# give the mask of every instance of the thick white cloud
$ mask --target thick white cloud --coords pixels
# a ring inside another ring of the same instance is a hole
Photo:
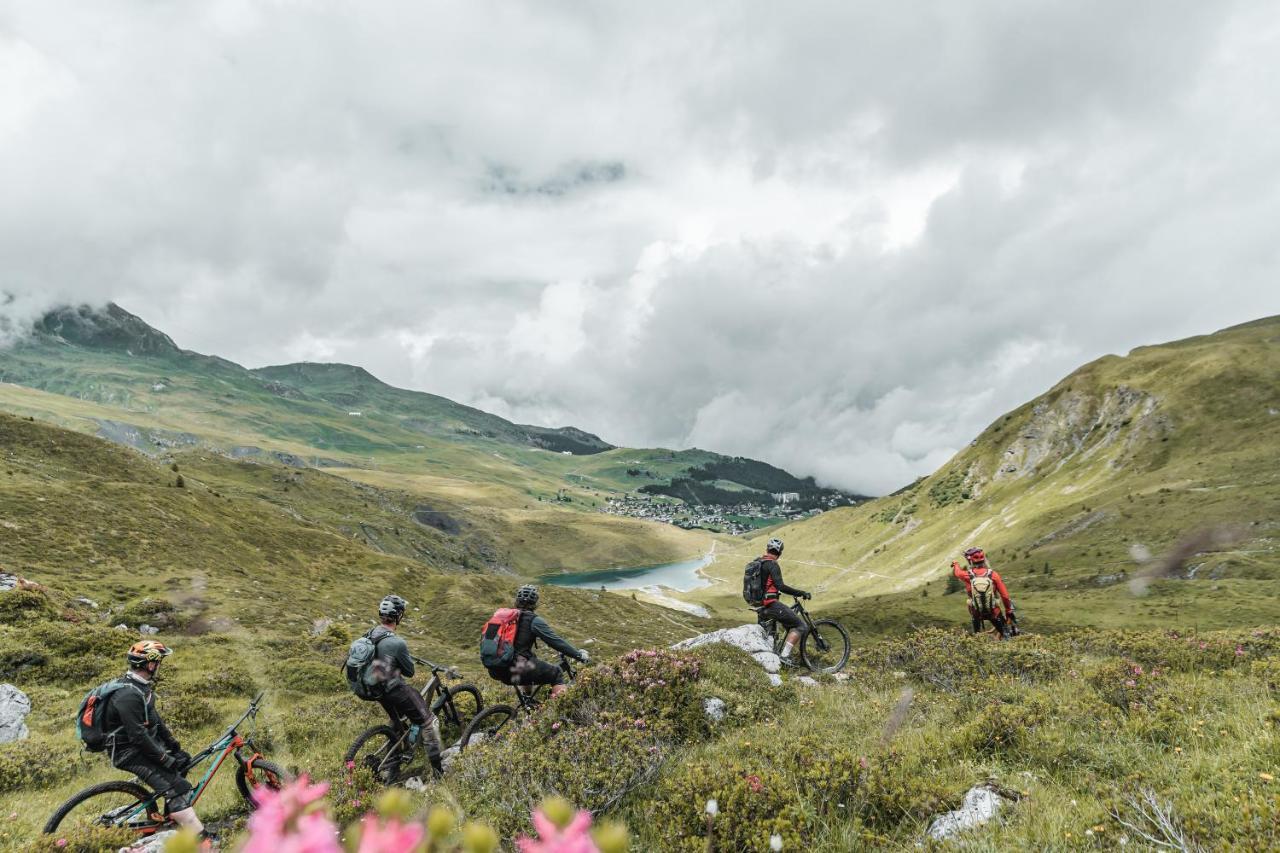
[[[1277,312],[1280,262],[1280,104],[1269,94],[1280,68],[1280,13],[1269,2],[923,3],[906,10],[881,3],[462,3],[209,2],[198,4],[16,0],[0,13],[0,249],[10,329],[57,301],[119,301],[190,347],[255,365],[306,358],[357,361],[389,381],[445,394],[523,421],[584,426],[620,443],[694,445],[754,455],[856,490],[884,492],[936,467],[998,413],[1032,396],[1085,359]]]

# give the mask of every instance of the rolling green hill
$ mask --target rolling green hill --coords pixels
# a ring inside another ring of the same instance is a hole
[[[1280,463],[1280,318],[1270,318],[1208,335],[1103,358],[1082,367],[1041,396],[998,418],[942,468],[895,494],[782,528],[789,581],[816,591],[823,600],[891,598],[904,608],[921,611],[919,625],[939,619],[954,622],[963,603],[940,595],[950,562],[969,546],[983,546],[1013,588],[1025,617],[1044,627],[1077,624],[1258,624],[1280,617]],[[1141,597],[1129,594],[1127,582],[1150,567],[1138,558],[1171,550],[1185,537],[1202,528],[1218,528],[1218,542],[1194,549],[1175,579],[1162,582]],[[711,603],[734,609],[738,566],[763,544],[758,540],[726,553],[711,570],[726,582],[705,596]]]
[[[1191,849],[1273,849],[1280,841],[1280,801],[1274,789],[1280,742],[1277,558],[1280,322],[1272,320],[1092,363],[992,425],[944,468],[895,495],[784,527],[788,580],[817,591],[816,609],[838,616],[856,636],[849,680],[769,683],[754,661],[723,646],[677,654],[662,649],[679,638],[752,618],[736,599],[739,566],[762,542],[720,540],[722,584],[699,593],[714,611],[708,621],[615,594],[547,587],[546,617],[600,662],[561,702],[507,741],[469,752],[444,781],[412,796],[414,809],[439,804],[496,825],[506,839],[527,828],[528,808],[552,791],[627,822],[637,850],[706,850],[705,802],[717,800],[716,849],[766,850],[776,834],[787,849],[917,849],[933,816],[957,806],[973,785],[989,784],[1009,799],[999,827],[964,839],[977,849],[1138,848],[1150,837]],[[0,567],[44,586],[0,593],[0,676],[31,696],[30,740],[0,746],[0,849],[25,848],[52,807],[83,785],[122,775],[78,753],[70,723],[85,688],[119,670],[121,654],[145,621],[176,649],[160,683],[161,709],[187,745],[209,741],[258,688],[269,691],[261,734],[273,759],[334,783],[339,820],[354,818],[377,792],[340,767],[342,749],[381,713],[347,694],[337,664],[385,591],[404,593],[413,606],[403,629],[415,653],[457,664],[495,702],[510,696],[481,672],[474,649],[477,628],[519,581],[494,569],[551,557],[557,543],[612,552],[676,529],[639,524],[638,533],[575,525],[603,523],[579,505],[539,505],[532,493],[581,476],[574,501],[634,479],[626,470],[667,464],[719,474],[713,454],[618,449],[572,457],[482,437],[415,434],[387,416],[350,417],[299,384],[257,395],[233,366],[196,356],[132,356],[126,351],[74,348],[41,373],[82,397],[0,384],[0,435]],[[945,564],[971,542],[984,545],[1013,587],[1028,635],[1007,645],[963,636],[961,597],[943,594]],[[229,780],[220,778],[199,808],[234,840],[245,815]],[[367,457],[302,442],[312,416],[375,447]],[[1154,565],[1140,557],[1180,550],[1169,573],[1135,595],[1128,583]],[[149,454],[122,446],[122,424],[133,424]],[[199,410],[220,386],[240,404]],[[159,392],[144,384],[162,362],[172,383]],[[726,717],[711,723],[703,703],[722,699]],[[31,349],[4,364],[34,369]],[[1217,535],[1188,541],[1187,532],[1208,527]],[[92,436],[113,421],[114,443]],[[104,837],[79,849],[112,849]]]

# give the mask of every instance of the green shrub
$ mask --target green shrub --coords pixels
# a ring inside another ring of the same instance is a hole
[[[72,779],[80,770],[82,751],[70,742],[42,740],[33,738],[0,745],[0,792],[4,792],[36,787],[45,787]]]
[[[274,682],[283,688],[309,694],[326,694],[341,693],[347,696],[351,696],[341,671],[333,665],[314,659],[290,658],[276,662],[269,673]]]
[[[223,659],[213,668],[190,673],[184,672],[175,680],[171,689],[175,692],[191,693],[204,697],[240,697],[251,698],[257,691],[257,685],[247,667],[235,659]]]
[[[386,716],[377,704],[360,700],[352,695],[335,701],[315,702],[308,701],[289,708],[281,713],[281,730],[290,749],[296,752],[320,746],[328,747],[335,739],[341,743],[343,751],[354,740],[358,733],[371,726],[386,722]]]
[[[208,701],[193,693],[167,690],[163,695],[157,695],[156,707],[166,723],[179,738],[191,736],[203,728],[220,719],[222,715],[216,707]]]
[[[46,620],[56,618],[59,612],[45,592],[36,590],[15,589],[7,592],[0,592],[0,623],[5,625],[20,624],[36,620]]]
[[[810,829],[808,814],[791,779],[771,768],[734,762],[724,764],[699,760],[690,762],[660,782],[657,792],[658,803],[650,811],[651,830],[667,849],[698,851],[709,849],[706,804],[715,799],[718,814],[711,823],[710,831],[714,839],[714,850],[769,851],[771,835],[780,835],[784,851],[806,849],[805,839]]]
[[[147,624],[161,629],[179,627],[181,623],[178,608],[172,602],[162,599],[148,597],[129,603],[120,614],[119,620],[131,627],[136,627],[142,624]]]

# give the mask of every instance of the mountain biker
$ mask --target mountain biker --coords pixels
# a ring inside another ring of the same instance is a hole
[[[193,809],[193,787],[183,776],[192,759],[156,711],[153,684],[162,660],[173,652],[157,640],[141,640],[130,647],[126,655],[129,670],[117,681],[124,686],[113,692],[105,711],[104,728],[109,734],[109,755],[113,767],[136,776],[164,799],[164,813],[178,825],[207,838],[204,826]]]
[[[790,608],[778,601],[781,595],[786,594],[808,600],[812,598],[810,593],[787,585],[783,580],[782,573],[778,560],[783,551],[784,543],[779,538],[771,538],[766,545],[766,552],[761,558],[761,568],[764,574],[764,597],[762,606],[757,609],[758,622],[763,623],[772,620],[785,627],[788,631],[781,655],[784,662],[790,662],[793,652],[807,632],[807,628],[799,616]]]
[[[552,696],[557,696],[567,688],[561,667],[538,659],[534,651],[534,644],[539,639],[558,652],[584,663],[589,662],[589,652],[576,648],[555,632],[543,618],[535,613],[540,597],[537,586],[525,585],[518,589],[515,599],[515,608],[520,611],[513,645],[515,654],[513,663],[508,667],[487,667],[491,677],[505,684],[527,688],[545,684],[552,685]]]
[[[984,549],[974,547],[966,550],[964,554],[967,565],[962,567],[957,561],[952,561],[953,574],[964,583],[968,600],[968,608],[971,616],[973,633],[977,634],[982,631],[984,621],[989,620],[1000,633],[1001,638],[1009,638],[1014,631],[1012,627],[1016,622],[1013,605],[1006,586],[998,573],[989,567]],[[991,600],[992,596],[987,594],[989,609],[984,613],[982,609],[981,595],[975,596],[974,582],[980,578],[989,579],[992,591],[998,595],[1005,610],[1002,614],[999,604]]]
[[[398,595],[390,594],[383,598],[378,609],[380,624],[366,635],[375,645],[374,671],[383,691],[377,700],[389,716],[392,727],[398,735],[402,733],[401,720],[406,717],[410,723],[407,742],[409,755],[420,740],[424,743],[430,764],[437,775],[443,774],[438,723],[422,696],[407,680],[415,675],[416,667],[405,640],[395,633],[403,618],[408,602]],[[393,779],[397,775],[399,757],[394,757],[387,772]]]

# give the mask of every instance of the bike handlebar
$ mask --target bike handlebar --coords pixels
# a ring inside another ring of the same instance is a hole
[[[418,664],[429,668],[433,674],[438,672],[443,674],[452,679],[457,679],[462,677],[460,672],[455,667],[434,663],[428,660],[419,658],[411,655],[411,659]]]

